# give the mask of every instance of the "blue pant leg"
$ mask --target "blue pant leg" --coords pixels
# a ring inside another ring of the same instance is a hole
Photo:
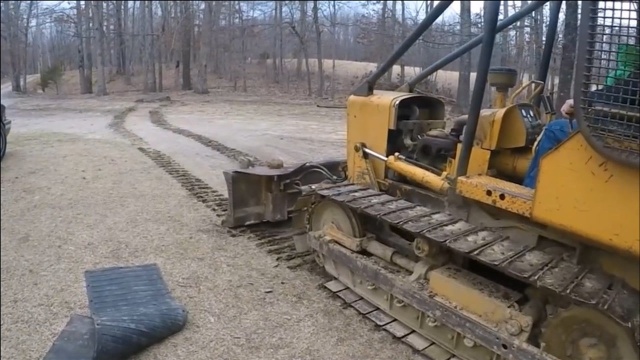
[[[557,146],[563,141],[568,138],[572,131],[572,122],[569,120],[564,118],[551,121],[543,130],[534,153],[523,181],[523,186],[534,189],[536,184],[540,161],[543,156]],[[573,124],[574,124],[573,128],[576,128],[574,119]]]

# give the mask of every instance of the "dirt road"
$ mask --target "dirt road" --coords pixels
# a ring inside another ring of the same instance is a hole
[[[158,262],[175,297],[189,309],[189,321],[186,330],[137,357],[144,359],[417,359],[410,349],[375,327],[318,286],[325,280],[307,265],[292,272],[274,250],[271,255],[252,238],[230,233],[221,228],[212,206],[195,201],[169,174],[132,145],[139,141],[173,159],[173,163],[206,183],[212,192],[225,193],[221,170],[235,166],[234,158],[152,124],[149,110],[160,110],[167,122],[207,136],[241,152],[263,158],[280,157],[287,162],[339,156],[344,152],[344,126],[342,110],[317,110],[314,106],[272,104],[269,99],[241,102],[210,96],[208,103],[182,99],[170,104],[140,104],[122,120],[114,124],[113,117],[133,104],[130,96],[100,98],[86,97],[55,99],[35,96],[14,101],[8,111],[14,122],[7,153],[1,167],[1,203],[2,359],[40,359],[72,312],[87,313],[82,271],[95,267]]]

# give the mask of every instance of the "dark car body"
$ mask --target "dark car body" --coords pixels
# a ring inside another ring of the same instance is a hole
[[[1,117],[0,115],[1,123],[1,129],[0,150],[0,161],[3,159],[6,152],[7,146],[7,137],[10,132],[12,123],[11,120],[7,119],[6,114],[6,106],[3,104],[1,104]]]
[[[8,136],[9,132],[10,134],[11,126],[11,120],[6,118],[6,109],[5,105],[2,104],[1,107],[1,118],[2,126],[3,126],[5,130],[5,134]]]

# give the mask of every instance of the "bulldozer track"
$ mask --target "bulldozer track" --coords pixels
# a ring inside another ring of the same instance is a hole
[[[236,149],[230,147],[217,141],[202,135],[198,134],[186,129],[175,126],[167,121],[161,111],[157,109],[149,111],[151,123],[161,128],[183,136],[193,140],[217,152],[234,161],[241,162],[244,160],[250,160],[253,165],[264,166],[265,162],[254,156]]]
[[[576,254],[573,250],[559,247],[549,248],[541,248],[527,245],[503,235],[497,230],[473,225],[448,213],[432,209],[358,185],[344,183],[335,185],[326,185],[316,191],[318,195],[349,208],[360,216],[372,218],[409,233],[416,238],[425,238],[448,249],[499,271],[511,277],[556,294],[576,304],[595,308],[605,313],[621,325],[631,330],[637,341],[640,336],[637,311],[640,305],[640,297],[637,291],[632,288],[623,281],[605,273],[594,267],[579,265],[575,263]]]
[[[125,127],[125,121],[128,114],[136,110],[135,105],[114,116],[108,127],[127,140],[143,154],[174,179],[193,197],[207,208],[218,218],[222,218],[227,215],[228,199],[224,194],[208,185],[206,182],[192,174],[168,155],[158,150],[151,148],[146,141]],[[293,241],[293,237],[303,232],[303,229],[295,230],[273,224],[259,224],[235,229],[226,229],[230,237],[247,236],[255,245],[274,257],[277,262],[283,264],[290,269],[297,269],[312,265],[316,266],[312,252],[297,253]]]

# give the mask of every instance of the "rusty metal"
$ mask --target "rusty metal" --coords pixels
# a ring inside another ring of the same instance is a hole
[[[330,160],[316,163],[308,163],[276,169],[265,167],[256,167],[243,170],[235,170],[223,171],[228,191],[229,206],[227,215],[223,222],[224,227],[234,227],[259,223],[264,221],[275,222],[287,220],[295,209],[298,200],[304,193],[305,186],[316,184],[326,181],[333,182],[344,181],[344,160]]]
[[[640,42],[638,26],[638,1],[584,1],[582,7],[579,36],[574,93],[575,110],[580,129],[591,146],[603,156],[608,159],[636,167],[640,167],[640,104],[638,92],[638,76],[640,60]]]

